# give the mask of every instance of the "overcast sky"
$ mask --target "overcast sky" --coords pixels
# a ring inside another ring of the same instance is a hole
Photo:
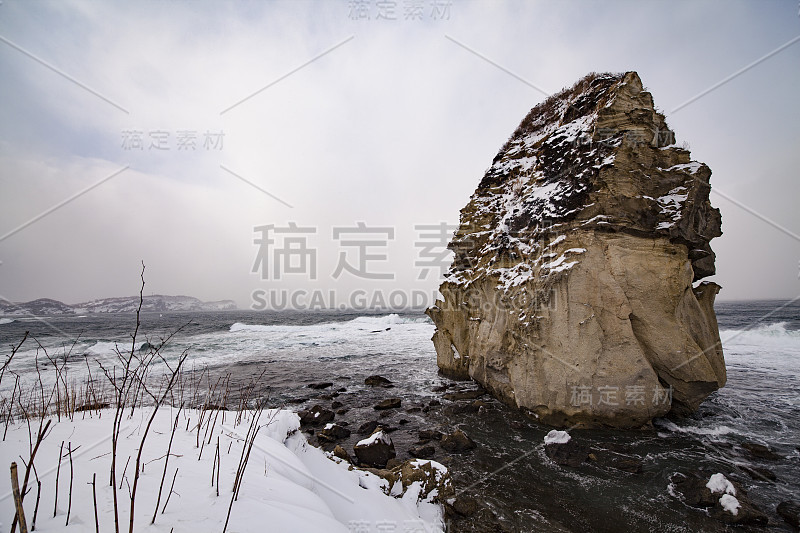
[[[800,24],[797,1],[586,2],[388,1],[384,13],[380,2],[285,1],[123,3],[2,1],[0,14],[0,296],[19,302],[46,296],[70,303],[136,293],[141,259],[147,264],[147,293],[192,295],[205,300],[233,299],[243,308],[254,304],[252,293],[283,288],[348,292],[358,288],[432,292],[438,285],[438,271],[421,276],[421,243],[437,244],[418,225],[453,224],[493,157],[532,106],[591,71],[638,71],[680,142],[689,142],[693,158],[712,168],[712,203],[722,210],[724,236],[714,240],[721,299],[792,298],[800,294],[800,183]],[[313,229],[294,244],[316,250],[316,280],[295,254],[295,274],[282,269],[274,280],[275,252],[292,244],[276,233],[264,251],[268,270],[252,273],[259,252],[257,226],[290,224]],[[336,228],[356,227],[361,221],[375,233],[353,234]],[[364,279],[360,272],[392,275],[394,279]],[[360,251],[373,255],[360,264]],[[380,228],[394,229],[390,239]]]

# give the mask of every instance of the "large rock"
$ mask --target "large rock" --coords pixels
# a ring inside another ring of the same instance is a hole
[[[672,493],[686,504],[692,507],[707,509],[709,515],[725,523],[740,525],[764,525],[768,523],[768,517],[749,500],[746,492],[740,484],[727,478],[721,473],[712,474],[709,478],[694,472],[687,474],[676,473],[671,478]]]
[[[441,372],[454,379],[474,379],[504,402],[522,408],[550,425],[637,427],[669,412],[684,414],[694,411],[709,394],[725,384],[726,372],[713,305],[719,286],[713,283],[693,283],[714,273],[714,256],[708,241],[721,234],[721,214],[709,203],[709,167],[691,160],[689,150],[674,144],[675,137],[634,71],[623,74],[592,74],[534,108],[499,152],[461,215],[460,225],[449,246],[455,255],[451,270],[440,288],[443,298],[427,311],[437,327],[433,339]]]
[[[381,429],[377,429],[371,436],[358,442],[354,447],[354,452],[360,463],[376,468],[384,468],[389,460],[396,457],[395,449],[392,440]]]

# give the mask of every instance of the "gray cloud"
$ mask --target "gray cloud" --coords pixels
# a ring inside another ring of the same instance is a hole
[[[247,307],[253,289],[282,286],[350,290],[364,286],[435,290],[437,280],[417,281],[414,225],[454,222],[497,150],[542,94],[517,78],[553,92],[591,71],[637,69],[679,139],[691,145],[693,157],[713,168],[712,184],[722,193],[793,232],[800,233],[797,215],[800,105],[796,97],[800,44],[796,43],[671,115],[669,111],[800,34],[796,2],[558,3],[451,2],[448,20],[434,20],[426,2],[423,20],[404,20],[404,1],[397,0],[396,20],[375,20],[374,3],[372,20],[350,20],[349,2],[272,2],[103,4],[94,2],[11,2],[0,4],[0,35],[128,110],[128,114],[4,43],[0,43],[0,234],[6,233],[126,165],[129,169],[0,243],[0,295],[19,301],[48,296],[69,302],[135,293],[140,258],[148,264],[148,291],[213,299],[232,298]],[[721,195],[711,199],[722,210],[724,235],[711,243],[717,253],[721,298],[791,298],[800,293],[800,243]],[[318,228],[319,279],[309,283],[303,276],[268,283],[250,272],[256,255],[254,226],[286,223]],[[388,261],[375,269],[397,274],[393,283],[331,277],[340,251],[331,228],[358,223],[396,228],[396,238],[387,246]],[[169,150],[124,150],[123,131],[169,132]],[[197,132],[196,150],[177,150],[179,130]],[[224,132],[223,149],[203,149],[204,132]],[[289,204],[291,209],[221,169],[221,164]],[[517,75],[513,76],[451,41],[447,35]],[[292,71],[352,35],[353,39],[288,76]],[[221,115],[222,111],[273,82],[270,87]]]

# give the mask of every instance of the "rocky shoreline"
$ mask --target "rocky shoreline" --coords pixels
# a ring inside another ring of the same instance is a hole
[[[448,532],[504,531],[569,531],[582,524],[593,531],[619,531],[602,521],[614,509],[578,517],[575,511],[564,507],[563,497],[554,485],[550,503],[538,501],[534,512],[519,510],[520,495],[494,493],[509,481],[502,476],[523,465],[565,484],[629,484],[627,491],[636,491],[636,485],[658,482],[661,468],[656,449],[676,446],[672,439],[661,439],[656,427],[633,432],[614,430],[572,430],[569,443],[544,444],[549,429],[489,396],[487,391],[474,382],[455,381],[444,377],[430,389],[431,396],[412,396],[400,385],[380,376],[368,376],[363,384],[346,375],[327,382],[308,384],[304,395],[296,401],[302,429],[310,443],[339,458],[391,481],[398,479],[405,465],[417,458],[433,460],[448,467],[454,487],[440,499],[445,509]],[[741,511],[736,515],[726,512],[703,484],[716,472],[696,468],[693,458],[697,452],[689,447],[679,464],[671,465],[663,478],[663,499],[674,509],[679,509],[687,526],[706,531],[724,531],[733,523],[742,531],[790,530],[797,516],[797,499],[787,498],[776,508],[764,508],[760,491],[775,491],[782,482],[775,468],[790,459],[764,444],[743,440],[738,447],[719,442],[708,446],[723,449],[737,467],[720,468],[735,487]],[[504,456],[484,430],[514,439],[529,451],[517,456]],[[358,443],[372,440],[366,447]],[[547,494],[546,486],[537,493]]]

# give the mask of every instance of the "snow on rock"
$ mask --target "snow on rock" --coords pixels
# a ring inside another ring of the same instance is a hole
[[[374,433],[370,436],[357,442],[356,446],[367,446],[379,442],[386,444],[391,444],[390,438],[386,435],[384,431],[380,430]]]
[[[725,511],[729,512],[735,516],[738,515],[738,511],[741,506],[738,500],[735,496],[728,494],[724,494],[720,497],[719,502],[720,504]]]
[[[710,478],[706,485],[714,494],[721,493],[727,494],[735,496],[736,492],[734,485],[721,473],[715,473]]]
[[[545,445],[552,444],[565,444],[571,440],[571,436],[565,431],[555,430],[551,430],[544,438]]]
[[[675,145],[675,136],[636,73],[592,73],[534,107],[495,156],[460,215],[460,224],[448,246],[454,260],[439,290],[442,296],[427,312],[437,328],[433,338],[439,369],[450,378],[475,380],[508,405],[515,405],[554,427],[570,423],[637,428],[672,410],[679,414],[694,412],[709,393],[725,384],[725,369],[713,306],[717,284],[693,287],[692,283],[715,273],[715,256],[708,242],[721,234],[721,214],[709,201],[711,170],[704,164],[692,161],[689,151]],[[622,390],[632,386],[659,392],[667,382],[675,392],[666,403],[571,403],[571,389],[592,385]],[[703,360],[690,359],[699,346]]]
[[[238,499],[232,503],[228,532],[249,532],[253,531],[346,533],[351,530],[377,532],[390,523],[395,531],[444,532],[443,517],[441,505],[408,494],[398,499],[386,494],[387,484],[382,478],[330,460],[323,451],[308,444],[299,429],[301,423],[295,412],[265,409],[244,475]],[[135,505],[136,531],[160,532],[222,531],[231,499],[232,489],[252,413],[245,413],[244,422],[234,427],[236,413],[220,411],[217,425],[201,449],[196,446],[198,411],[165,407],[158,412],[145,443]],[[69,464],[62,460],[59,479],[58,511],[55,518],[43,509],[53,509],[55,476],[61,442],[77,451],[72,454],[74,473],[69,531],[91,532],[95,530],[91,479],[95,473],[100,530],[114,529],[112,489],[108,485],[113,411],[103,410],[100,415],[90,412],[76,413],[74,421],[53,419],[51,429],[37,453],[36,466],[42,485],[36,532],[64,531],[70,481]],[[118,496],[121,502],[120,519],[127,531],[130,503],[126,483],[133,483],[131,472],[150,411],[138,408],[132,418],[126,417],[121,427],[118,456]],[[29,433],[24,421],[9,425],[7,437],[0,448],[0,459],[6,465],[15,460],[25,474],[19,456],[28,458]],[[155,525],[150,525],[164,469],[164,459],[176,415],[179,420],[172,445],[160,507],[164,506],[173,475],[178,471],[173,494],[164,513],[157,513]],[[219,496],[211,481],[218,437],[221,460]],[[0,500],[0,513],[4,522],[14,515],[13,498]],[[23,501],[29,527],[37,492],[33,489]],[[0,492],[11,494],[9,475],[0,478]],[[130,463],[123,478],[123,467],[130,455]]]

